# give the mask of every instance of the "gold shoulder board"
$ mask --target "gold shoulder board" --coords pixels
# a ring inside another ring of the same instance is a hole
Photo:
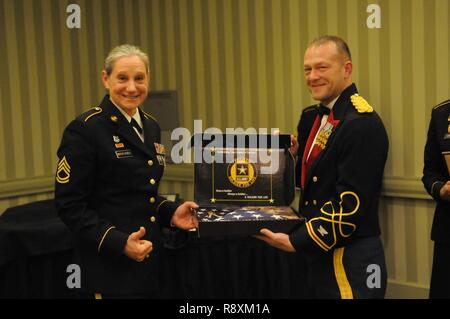
[[[351,101],[358,113],[372,113],[373,111],[373,109],[368,103],[365,99],[358,94],[355,94],[351,96]]]

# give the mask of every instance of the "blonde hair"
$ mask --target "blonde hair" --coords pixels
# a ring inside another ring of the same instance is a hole
[[[104,71],[105,69],[107,76],[111,75],[115,62],[119,59],[123,57],[136,56],[140,58],[144,64],[148,75],[150,71],[149,68],[149,59],[147,54],[143,52],[136,46],[128,44],[124,44],[116,47],[111,50],[105,60],[104,67]]]

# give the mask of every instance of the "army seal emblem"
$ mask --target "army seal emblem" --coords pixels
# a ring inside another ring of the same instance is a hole
[[[240,188],[246,188],[252,185],[256,181],[257,177],[257,172],[253,164],[249,163],[248,159],[240,159],[242,160],[237,160],[233,163],[228,166],[227,171],[227,175],[230,182],[234,185]]]

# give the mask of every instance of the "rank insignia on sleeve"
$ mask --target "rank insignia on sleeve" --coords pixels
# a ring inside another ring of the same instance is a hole
[[[69,182],[70,176],[71,168],[65,156],[59,161],[57,168],[56,179],[57,182],[61,184],[65,184]]]
[[[355,94],[351,96],[351,101],[354,106],[358,112],[359,113],[369,113],[373,112],[373,109],[368,103],[365,99],[358,94]]]

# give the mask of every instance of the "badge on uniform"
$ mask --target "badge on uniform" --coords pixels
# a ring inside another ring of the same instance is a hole
[[[156,155],[158,161],[160,165],[165,166],[166,166],[165,157],[164,155],[158,155],[160,154]]]
[[[331,123],[327,122],[323,129],[320,131],[316,139],[315,144],[316,144],[323,150],[325,147],[334,127],[333,126]]]
[[[121,143],[120,140],[119,136],[115,135],[113,135],[113,140],[115,144],[115,148],[124,148],[124,143]]]
[[[165,148],[163,144],[155,143],[154,144],[156,153],[161,155],[165,155]]]
[[[125,158],[133,157],[133,155],[131,151],[132,150],[126,149],[124,150],[119,150],[115,151],[116,156],[118,159]]]
[[[156,156],[159,164],[165,166],[166,166],[165,157],[165,148],[163,144],[155,143],[154,142],[155,150],[157,154]]]

